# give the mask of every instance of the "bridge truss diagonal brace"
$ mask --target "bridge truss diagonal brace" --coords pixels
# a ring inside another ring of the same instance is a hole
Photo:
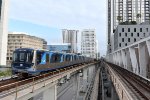
[[[139,68],[136,56],[135,52],[135,48],[131,47],[129,49],[131,62],[133,71],[134,73],[139,74]]]
[[[124,68],[127,69],[127,60],[125,50],[121,50],[122,61],[123,65]]]

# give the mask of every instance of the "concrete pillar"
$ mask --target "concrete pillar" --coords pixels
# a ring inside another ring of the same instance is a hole
[[[115,64],[117,64],[117,53],[115,53]]]
[[[123,68],[126,68],[126,59],[125,50],[121,50],[121,54],[123,66]]]
[[[112,54],[113,58],[112,63],[115,63],[115,58],[114,54]]]
[[[135,49],[131,47],[129,49],[131,61],[132,67],[134,73],[139,74],[139,68],[136,56],[135,51]]]
[[[140,75],[144,76],[144,77],[148,76],[145,74],[147,74],[146,67],[147,67],[147,63],[148,63],[146,59],[146,55],[149,55],[147,54],[146,54],[145,50],[146,52],[145,48],[146,50],[146,45],[144,43],[140,43],[142,44],[139,44],[139,55],[140,69]]]
[[[126,52],[127,58],[127,70],[132,71],[132,67],[130,66],[132,66],[131,63],[130,53],[128,49]]]
[[[146,41],[146,43],[149,55],[150,55],[150,41]]]
[[[117,57],[116,55],[117,59],[116,58],[117,62],[117,65],[119,65],[119,58],[118,60],[119,56],[118,52],[116,53]]]
[[[148,55],[149,54],[148,56],[147,54],[147,61],[148,61],[147,68],[147,78],[150,78],[150,46],[150,41],[146,41],[147,49],[147,53]]]
[[[50,88],[43,92],[43,100],[57,100],[57,85],[54,85],[54,86]]]
[[[9,4],[9,0],[1,0],[2,4],[0,6],[1,13],[0,20],[0,65],[6,65],[6,60],[7,52],[7,48],[8,34],[8,12],[9,6],[8,8]]]
[[[86,68],[84,69],[83,70],[83,91],[86,92],[87,86],[88,85],[87,81],[88,73],[88,69]]]
[[[90,83],[93,77],[93,73],[94,75],[93,70],[94,66],[92,66],[87,69],[89,70],[88,77],[88,82]]]
[[[79,91],[80,88],[79,85],[80,87],[79,82],[80,82],[79,77],[80,77],[79,74],[75,74],[73,77],[73,89],[74,95],[73,100],[77,100],[79,93],[80,89]]]
[[[122,66],[123,64],[121,51],[119,51],[119,66]]]

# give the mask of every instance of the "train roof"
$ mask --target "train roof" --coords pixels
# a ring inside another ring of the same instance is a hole
[[[15,49],[15,51],[33,51],[35,49],[29,48],[19,48]]]

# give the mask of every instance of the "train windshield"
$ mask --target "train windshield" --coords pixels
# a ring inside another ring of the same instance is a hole
[[[33,57],[33,53],[31,52],[14,52],[13,57],[13,62],[21,62],[32,63]]]

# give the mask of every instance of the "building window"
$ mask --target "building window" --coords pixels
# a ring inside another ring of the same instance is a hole
[[[133,33],[131,33],[132,38],[133,37]]]
[[[134,28],[134,32],[136,32],[136,28]]]
[[[128,32],[130,32],[130,28],[128,28]]]
[[[130,42],[130,38],[128,38],[128,42]]]
[[[7,60],[9,60],[9,57],[7,57]]]
[[[142,28],[140,28],[140,32],[142,32]]]
[[[127,37],[127,33],[125,33],[126,38]]]
[[[127,43],[125,43],[125,46],[127,46]]]
[[[119,33],[120,38],[121,37],[121,33]]]
[[[124,38],[122,38],[122,42],[124,42]]]
[[[10,57],[10,60],[12,60],[12,57]]]
[[[122,28],[122,32],[124,32],[124,28]]]
[[[144,38],[145,37],[145,33],[143,33]]]
[[[146,28],[147,33],[148,32],[148,28]]]
[[[119,43],[119,47],[121,47],[121,43]]]
[[[137,33],[138,38],[139,37],[139,33]]]
[[[134,38],[134,42],[136,42],[136,38]]]

